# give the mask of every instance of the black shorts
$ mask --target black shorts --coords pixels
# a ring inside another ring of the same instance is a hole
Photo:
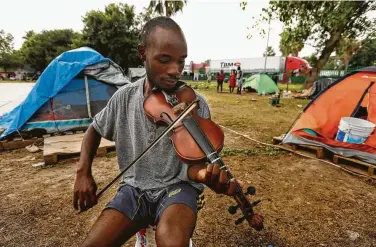
[[[120,187],[112,201],[107,204],[106,209],[114,209],[124,214],[128,218],[133,221],[143,223],[147,220],[150,225],[157,225],[161,215],[167,207],[173,204],[184,204],[190,207],[197,216],[197,202],[199,198],[200,191],[188,183],[178,183],[180,184],[175,184],[162,189],[147,190],[143,191],[129,185],[125,185]]]

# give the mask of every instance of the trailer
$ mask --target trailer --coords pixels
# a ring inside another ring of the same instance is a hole
[[[285,68],[286,61],[286,57],[272,56],[274,57],[267,57],[266,62],[266,69],[264,69],[265,63],[265,57],[244,58],[234,59],[228,59],[210,60],[210,66],[211,72],[218,72],[222,69],[225,73],[229,73],[232,69],[236,69],[239,65],[244,72],[254,73],[263,72],[270,72],[275,73],[280,72],[284,72]]]
[[[306,74],[311,68],[307,61],[303,59],[297,57],[271,56],[266,57],[268,58],[262,57],[246,58],[230,59],[226,59],[210,60],[210,72],[215,73],[220,72],[222,69],[226,74],[231,72],[231,70],[236,70],[238,66],[240,66],[244,74],[266,73],[278,75],[280,80],[284,82],[294,72],[298,72],[302,74]]]

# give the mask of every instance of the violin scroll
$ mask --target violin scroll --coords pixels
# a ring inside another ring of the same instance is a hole
[[[237,203],[237,205],[228,207],[228,212],[233,215],[236,214],[237,210],[239,209],[242,211],[243,217],[239,218],[235,221],[235,225],[239,225],[240,224],[245,220],[247,220],[248,224],[253,228],[258,231],[262,230],[264,228],[263,223],[263,217],[260,215],[254,213],[253,208],[258,205],[261,201],[262,200],[257,200],[251,203],[247,197],[245,196],[248,195],[255,195],[256,191],[255,187],[251,186],[249,186],[244,194],[241,189],[238,190],[234,196],[234,198]]]

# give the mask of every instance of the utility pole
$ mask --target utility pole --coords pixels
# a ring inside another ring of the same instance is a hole
[[[267,43],[265,53],[265,58],[264,69],[264,73],[266,73],[267,56],[267,54],[269,42],[270,26],[270,19],[271,19],[269,16],[268,28]]]

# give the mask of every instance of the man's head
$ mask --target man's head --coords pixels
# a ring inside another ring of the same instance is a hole
[[[180,76],[184,68],[185,60],[187,56],[187,44],[183,32],[177,23],[170,18],[166,17],[157,17],[148,21],[144,26],[141,32],[141,43],[138,48],[139,50],[140,56],[145,65],[147,76],[150,83],[155,86],[161,89],[168,90],[174,87]]]

